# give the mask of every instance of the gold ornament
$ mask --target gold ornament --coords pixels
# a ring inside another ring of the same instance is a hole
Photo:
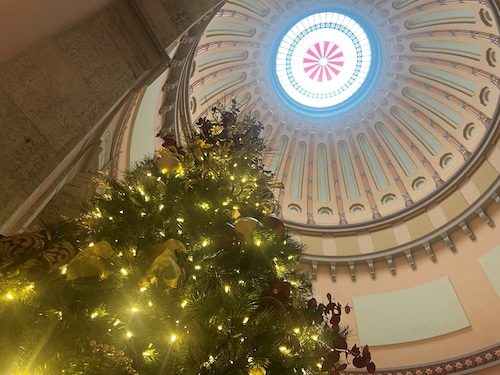
[[[259,223],[257,219],[249,217],[242,217],[244,218],[239,218],[234,224],[234,228],[236,232],[244,237],[246,241],[251,241],[252,237],[252,234],[258,224]]]
[[[110,244],[104,240],[86,248],[73,257],[67,267],[67,280],[72,280],[83,277],[99,276],[102,278],[106,278],[111,271],[109,266],[119,266],[121,262],[119,257],[113,250]]]
[[[265,375],[266,373],[266,371],[264,367],[260,366],[253,366],[249,371],[249,375]]]
[[[147,279],[151,283],[155,283],[159,280],[163,281],[168,286],[175,289],[177,286],[178,280],[182,272],[181,268],[178,266],[177,261],[176,251],[181,251],[186,252],[186,248],[180,241],[173,239],[169,239],[163,243],[155,246],[152,249],[154,259],[146,274]]]
[[[217,177],[218,177],[216,172],[212,170],[208,169],[203,169],[201,172],[201,177],[204,179],[217,179]]]
[[[282,238],[284,237],[286,231],[285,226],[283,223],[277,216],[273,215],[266,216],[263,220],[264,225],[270,228],[275,230],[279,237]]]
[[[179,173],[181,172],[183,168],[181,163],[179,159],[176,157],[172,155],[163,155],[158,159],[157,163],[160,169],[163,174],[172,173]]]

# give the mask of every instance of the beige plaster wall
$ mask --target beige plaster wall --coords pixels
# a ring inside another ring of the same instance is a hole
[[[351,279],[348,268],[342,267],[337,268],[337,282],[332,281],[329,267],[319,265],[314,295],[324,297],[329,291],[339,302],[352,304],[352,297],[383,294],[393,292],[400,292],[448,276],[471,327],[432,338],[392,345],[372,346],[372,354],[379,368],[416,365],[464,355],[500,343],[500,321],[498,317],[500,311],[500,299],[493,285],[479,261],[482,257],[497,247],[500,230],[498,226],[491,228],[479,218],[470,223],[470,227],[476,235],[476,241],[471,241],[462,231],[451,235],[458,251],[454,254],[443,242],[437,243],[434,249],[438,261],[434,264],[423,249],[413,254],[418,268],[413,271],[404,257],[395,258],[396,276],[391,274],[386,264],[378,264],[376,279],[371,278],[367,267],[360,266],[357,271],[357,277],[355,283]],[[343,316],[343,322],[353,329],[353,342],[359,342],[358,330],[355,314]],[[410,329],[418,329],[415,324],[422,321],[421,317],[412,317],[412,312],[406,311],[404,316],[399,316]],[[488,208],[488,213],[495,224],[500,223],[500,205],[494,204]],[[429,301],[428,309],[433,312],[428,315],[440,314],[431,310],[436,307]],[[385,328],[390,336],[392,327],[389,323]],[[400,305],[394,308],[400,310]]]

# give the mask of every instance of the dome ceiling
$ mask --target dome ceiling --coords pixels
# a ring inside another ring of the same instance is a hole
[[[347,231],[390,223],[399,215],[409,215],[445,196],[483,153],[494,132],[493,125],[500,94],[498,86],[499,32],[494,9],[488,1],[359,0],[330,2],[307,0],[236,0],[227,2],[211,21],[196,46],[190,76],[186,79],[188,87],[189,116],[194,124],[199,117],[208,116],[212,106],[235,97],[243,109],[258,114],[265,127],[264,134],[272,150],[264,158],[278,181],[284,182],[285,189],[275,191],[282,208],[281,216],[289,226],[298,230]],[[343,88],[354,83],[357,88],[343,97]],[[301,92],[309,96],[308,102],[302,102]],[[361,46],[366,38],[368,47]]]

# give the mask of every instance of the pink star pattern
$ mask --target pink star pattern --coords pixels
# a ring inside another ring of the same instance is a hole
[[[331,42],[325,41],[316,43],[307,50],[306,55],[303,60],[303,65],[304,71],[311,80],[319,82],[329,81],[339,74],[344,64],[344,55],[339,46]]]

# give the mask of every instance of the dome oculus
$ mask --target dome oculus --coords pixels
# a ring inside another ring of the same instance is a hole
[[[373,50],[369,35],[372,31],[366,31],[356,20],[342,13],[325,11],[309,15],[292,26],[284,35],[277,48],[273,74],[275,86],[283,100],[293,109],[304,114],[321,116],[323,114],[330,115],[345,112],[367,95],[366,89],[361,94],[360,89],[372,74],[373,66]],[[355,104],[351,99],[357,99]]]

